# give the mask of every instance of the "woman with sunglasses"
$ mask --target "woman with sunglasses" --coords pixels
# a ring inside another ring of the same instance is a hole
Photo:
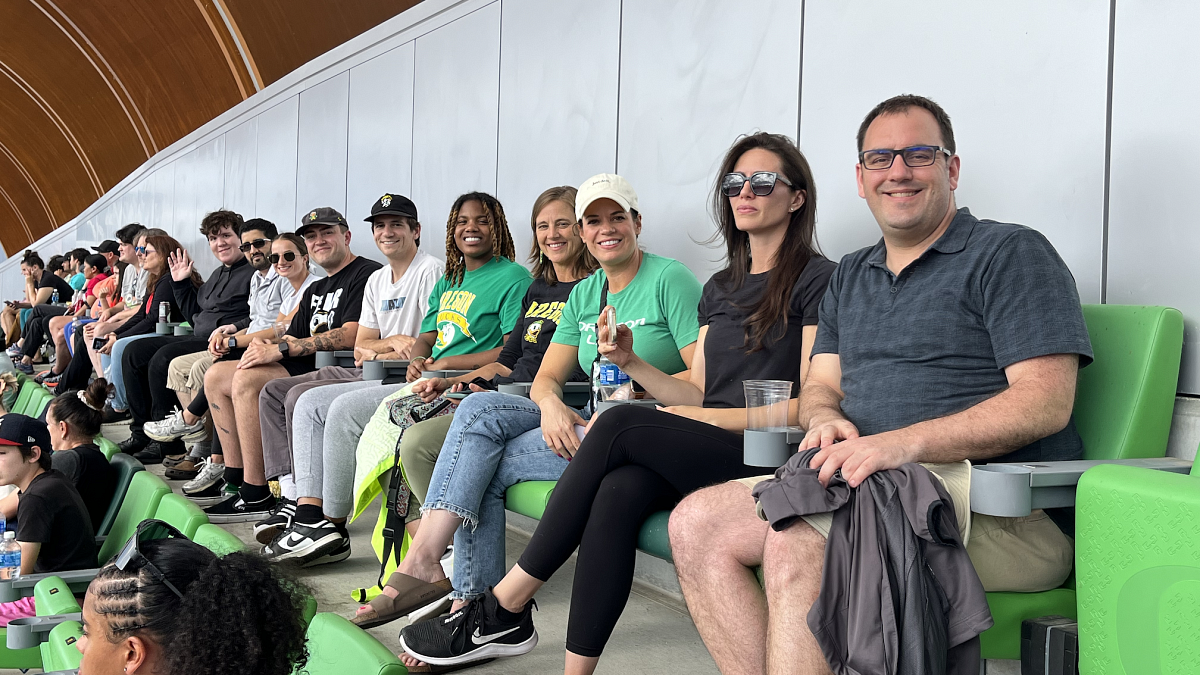
[[[300,584],[283,576],[281,570],[252,554],[237,552],[220,557],[161,521],[149,520],[139,525],[138,531],[113,561],[102,568],[87,590],[82,611],[83,636],[77,645],[82,657],[79,673],[83,675],[207,675],[219,673],[253,673],[257,675],[285,675],[302,671],[306,661],[304,607],[308,593]]]
[[[92,568],[96,563],[95,534],[87,507],[78,491],[68,478],[53,468],[52,441],[46,424],[25,415],[10,413],[0,416],[0,484],[17,486],[20,491],[0,501],[0,508],[10,523],[15,518],[16,541],[21,545],[21,574],[49,573]],[[34,598],[26,597],[12,602],[0,603],[0,625],[6,625],[13,619],[35,615]]]
[[[759,133],[739,139],[726,155],[716,182],[711,205],[727,250],[727,267],[708,280],[699,303],[700,334],[687,381],[674,378],[647,362],[642,353],[641,336],[619,323],[615,342],[599,348],[628,375],[669,405],[659,410],[624,405],[600,415],[576,450],[572,437],[546,434],[554,449],[575,456],[562,475],[528,547],[505,578],[453,620],[410,626],[402,632],[402,645],[413,657],[444,665],[528,652],[537,641],[530,610],[534,593],[579,549],[567,636],[566,672],[575,675],[592,672],[626,603],[631,588],[638,530],[649,513],[671,507],[689,492],[708,485],[762,472],[743,464],[742,435],[747,423],[742,381],[753,379],[788,380],[796,393],[806,373],[817,322],[817,309],[835,265],[818,253],[814,242],[815,188],[807,162],[795,145],[784,136]],[[480,645],[453,637],[454,631],[505,637]],[[793,424],[797,410],[795,399],[789,409]]]

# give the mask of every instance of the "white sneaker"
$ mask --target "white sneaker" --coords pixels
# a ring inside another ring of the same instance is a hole
[[[340,561],[349,557],[349,538],[338,526],[323,517],[318,523],[304,524],[293,521],[274,540],[261,549],[261,554],[269,560],[278,561],[296,559],[304,566]]]
[[[195,478],[183,484],[182,489],[184,496],[192,498],[216,489],[214,493],[215,499],[220,500],[225,498],[229,495],[220,494],[220,488],[223,483],[223,476],[225,467],[224,463],[215,463],[206,457],[202,462],[199,472]]]
[[[195,423],[190,425],[184,422],[182,409],[176,408],[166,418],[160,421],[148,422],[144,424],[143,431],[149,438],[162,443],[172,442],[181,439],[187,442],[193,442],[205,440],[207,435],[202,418]]]

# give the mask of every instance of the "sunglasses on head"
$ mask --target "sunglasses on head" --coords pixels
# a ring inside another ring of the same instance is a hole
[[[259,238],[248,242],[243,243],[239,246],[239,250],[244,253],[249,252],[253,248],[262,248],[272,240],[263,238]]]
[[[754,172],[749,177],[739,172],[729,173],[724,176],[721,185],[723,193],[730,198],[737,197],[741,192],[746,182],[750,183],[752,193],[757,196],[766,196],[772,194],[777,181],[793,188],[792,182],[774,172]]]
[[[139,545],[145,542],[168,538],[187,539],[181,532],[174,527],[162,521],[153,519],[146,519],[139,524],[137,530],[114,559],[114,565],[121,571],[131,572],[144,568],[157,582],[161,583],[181,599],[185,596],[175,585],[170,582],[160,570],[141,553]]]
[[[296,257],[296,253],[292,251],[287,251],[282,254],[282,259],[285,261],[290,262],[294,261]],[[281,254],[271,254],[267,257],[271,264],[277,264],[280,262]]]

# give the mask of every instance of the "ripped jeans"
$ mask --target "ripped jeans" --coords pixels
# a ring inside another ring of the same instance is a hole
[[[505,555],[505,490],[518,482],[537,480],[558,480],[569,462],[554,453],[544,442],[540,428],[540,408],[526,397],[490,392],[480,392],[466,396],[457,409],[434,469],[422,512],[446,510],[464,519],[454,535],[453,598],[476,598],[501,580],[507,570]]]

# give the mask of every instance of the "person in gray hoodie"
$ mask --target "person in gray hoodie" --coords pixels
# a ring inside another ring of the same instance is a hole
[[[1024,226],[977,219],[954,202],[961,167],[948,115],[928,98],[906,95],[884,101],[868,114],[858,131],[858,188],[883,232],[881,242],[843,257],[822,300],[810,369],[800,397],[799,424],[809,431],[799,449],[817,449],[808,464],[823,487],[838,473],[850,488],[859,488],[874,473],[920,462],[940,477],[952,499],[961,537],[985,590],[1040,591],[1059,586],[1072,571],[1073,543],[1042,510],[1013,520],[970,514],[969,491],[961,477],[965,463],[1080,459],[1084,447],[1071,418],[1078,369],[1090,363],[1092,354],[1075,284],[1069,270],[1043,235]],[[826,537],[834,537],[829,513],[804,515],[775,530],[759,517],[751,489],[762,477],[726,483],[692,493],[673,511],[669,528],[674,559],[689,610],[709,650],[723,673],[828,673],[830,667],[808,622],[826,570]],[[752,569],[761,565],[766,582],[761,588]]]

